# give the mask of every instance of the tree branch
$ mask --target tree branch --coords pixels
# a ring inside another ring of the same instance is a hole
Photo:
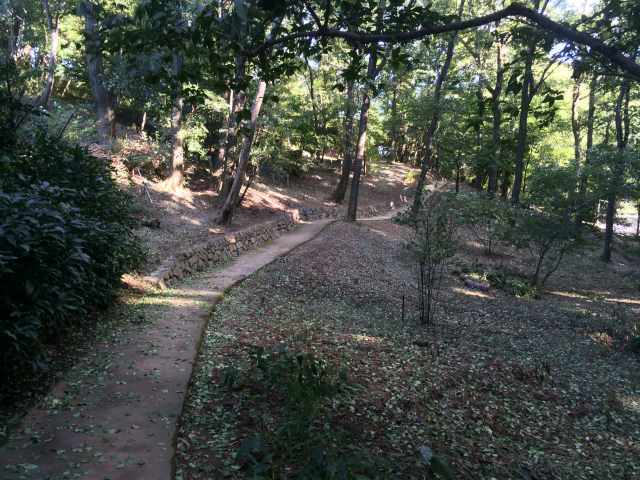
[[[314,30],[297,32],[265,42],[248,53],[255,55],[273,46],[297,39],[308,39],[322,37],[341,38],[350,42],[370,43],[379,42],[391,42],[402,43],[417,40],[429,36],[451,32],[455,32],[479,27],[513,17],[525,18],[544,30],[552,33],[560,39],[589,47],[591,51],[601,55],[636,78],[640,79],[640,65],[614,47],[608,45],[599,39],[580,31],[566,24],[557,22],[538,12],[521,4],[514,3],[501,10],[479,17],[437,25],[433,25],[414,31],[404,32],[371,33],[325,28]]]

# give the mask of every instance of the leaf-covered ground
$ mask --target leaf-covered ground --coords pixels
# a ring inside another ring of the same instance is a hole
[[[176,479],[239,478],[439,478],[448,463],[454,479],[640,479],[640,358],[620,349],[618,334],[639,316],[638,272],[621,260],[608,267],[594,260],[595,250],[572,256],[541,299],[519,298],[493,288],[486,292],[466,288],[461,278],[453,273],[446,278],[436,329],[427,329],[416,325],[415,270],[401,239],[407,232],[389,222],[373,222],[365,226],[336,223],[312,241],[257,273],[234,290],[217,306],[206,330],[177,440]],[[303,408],[286,397],[296,391],[281,384],[256,366],[256,352],[309,353],[331,372],[341,372],[340,389]],[[474,271],[506,265],[511,257],[485,258],[469,244],[454,261],[452,271]]]

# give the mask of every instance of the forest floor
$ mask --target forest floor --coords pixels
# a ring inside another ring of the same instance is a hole
[[[158,155],[147,142],[134,135],[121,143],[120,151],[114,153],[94,144],[90,148],[93,154],[111,159],[115,167],[120,184],[137,198],[139,214],[144,224],[137,231],[149,249],[149,257],[145,268],[149,273],[165,258],[168,252],[174,253],[187,249],[212,237],[229,233],[270,220],[285,212],[301,208],[331,207],[337,204],[329,199],[339,177],[339,162],[325,162],[325,166],[312,169],[300,178],[293,178],[285,183],[266,178],[258,178],[253,182],[240,207],[236,211],[231,225],[223,228],[213,222],[219,212],[217,204],[218,194],[213,187],[213,178],[206,168],[191,168],[185,172],[185,187],[168,190],[160,177],[155,176],[153,172],[132,168],[129,159],[139,157],[152,159]],[[374,166],[368,175],[363,176],[359,196],[359,207],[387,205],[392,202],[397,206],[410,196],[411,174],[415,169],[399,164]]]
[[[454,476],[441,478],[545,480],[568,479],[605,479],[628,480],[640,478],[640,357],[622,348],[629,336],[640,333],[640,248],[635,241],[616,251],[612,264],[603,264],[598,258],[600,243],[593,237],[582,251],[572,253],[542,294],[515,296],[513,292],[491,287],[485,291],[467,287],[464,275],[484,278],[493,271],[515,276],[530,269],[529,260],[516,252],[499,249],[500,254],[486,256],[468,233],[444,280],[435,325],[427,328],[418,325],[416,268],[405,245],[411,231],[387,220],[356,223],[335,223],[314,239],[255,274],[230,292],[217,306],[206,329],[178,435],[176,479],[321,478],[431,478],[448,467]]]

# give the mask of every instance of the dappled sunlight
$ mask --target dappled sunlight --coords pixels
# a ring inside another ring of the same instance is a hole
[[[612,293],[603,291],[591,296],[587,296],[582,293],[567,291],[551,290],[546,292],[547,294],[563,298],[575,300],[580,300],[588,302],[592,302],[596,300],[594,297],[601,297],[597,299],[606,303],[633,305],[640,306],[640,298],[638,298],[606,297]]]
[[[559,291],[555,290],[553,291],[547,291],[548,294],[565,298],[584,300],[590,300],[590,298],[588,297],[575,292],[563,291]]]
[[[491,300],[495,300],[496,298],[495,296],[478,290],[472,290],[467,288],[459,287],[453,287],[452,290],[456,293],[471,297],[487,299]]]
[[[620,400],[623,406],[631,412],[637,415],[640,415],[640,395],[620,395]]]
[[[136,306],[152,305],[159,306],[169,306],[179,308],[200,306],[208,304],[214,297],[221,295],[221,292],[210,290],[203,290],[184,288],[170,288],[172,289],[147,291],[143,295],[137,296],[127,296],[122,298],[122,302],[127,305]]]
[[[362,344],[377,345],[384,343],[384,339],[380,338],[380,337],[361,334],[354,334],[350,337],[358,343]]]
[[[632,305],[636,305],[640,306],[640,299],[624,298],[605,298],[604,301],[610,303],[625,304]]]
[[[188,223],[192,225],[202,226],[204,224],[203,223],[200,219],[196,219],[188,217],[184,215],[183,215],[180,217]]]

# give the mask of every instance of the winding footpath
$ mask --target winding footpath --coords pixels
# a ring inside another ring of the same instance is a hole
[[[94,351],[72,368],[46,398],[24,418],[20,427],[0,450],[0,480],[32,479],[171,480],[175,434],[203,329],[213,308],[224,292],[256,271],[319,234],[332,220],[322,220],[304,224],[258,249],[245,253],[228,264],[197,275],[168,290],[149,292],[127,314],[139,316],[141,325],[129,325],[106,340],[98,343]]]

